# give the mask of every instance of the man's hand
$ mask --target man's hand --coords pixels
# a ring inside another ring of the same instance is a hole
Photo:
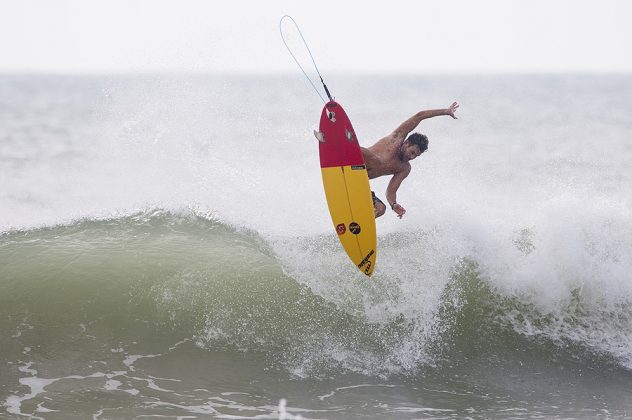
[[[457,119],[457,118],[454,114],[457,109],[459,108],[459,104],[456,102],[455,102],[447,109],[448,113],[452,118]]]
[[[395,213],[397,213],[397,216],[401,219],[406,212],[406,211],[401,205],[396,203],[396,204],[393,205],[393,208],[392,208]]]

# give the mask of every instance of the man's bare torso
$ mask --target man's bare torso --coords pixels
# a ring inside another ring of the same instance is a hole
[[[410,163],[402,161],[399,155],[401,146],[404,139],[395,136],[392,134],[381,139],[368,148],[362,148],[362,151],[366,165],[369,178],[371,179],[386,175],[393,175],[410,167]]]
[[[428,141],[425,136],[418,134],[413,141],[406,140],[407,135],[414,130],[422,120],[442,115],[448,115],[456,119],[454,113],[459,106],[455,101],[449,108],[421,111],[406,120],[389,135],[381,139],[368,148],[361,148],[370,180],[371,179],[387,175],[392,175],[386,190],[386,196],[387,202],[400,218],[405,214],[406,210],[397,201],[397,192],[402,182],[409,174],[411,170],[410,161],[421,155],[427,148]],[[374,196],[374,208],[376,217],[381,216],[386,209],[385,204]],[[421,141],[425,139],[423,150]]]

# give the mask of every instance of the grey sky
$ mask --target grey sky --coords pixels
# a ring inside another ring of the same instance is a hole
[[[399,72],[530,72],[567,71],[594,72],[632,72],[632,24],[632,1],[622,0],[494,0],[414,1],[392,0],[373,7],[369,1],[249,1],[71,0],[0,0],[0,72],[111,72],[160,71],[287,72],[296,70],[279,37],[278,22],[282,15],[290,14],[298,21],[321,68],[328,71]]]

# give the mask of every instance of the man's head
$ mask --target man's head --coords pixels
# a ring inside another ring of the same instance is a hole
[[[414,159],[424,152],[428,149],[428,139],[425,135],[418,133],[412,133],[403,143],[401,149],[401,156],[402,160],[407,161]]]

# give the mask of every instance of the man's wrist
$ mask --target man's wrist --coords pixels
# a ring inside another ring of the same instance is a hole
[[[398,204],[398,203],[394,201],[393,203],[390,203],[391,209],[394,210],[394,206]]]

